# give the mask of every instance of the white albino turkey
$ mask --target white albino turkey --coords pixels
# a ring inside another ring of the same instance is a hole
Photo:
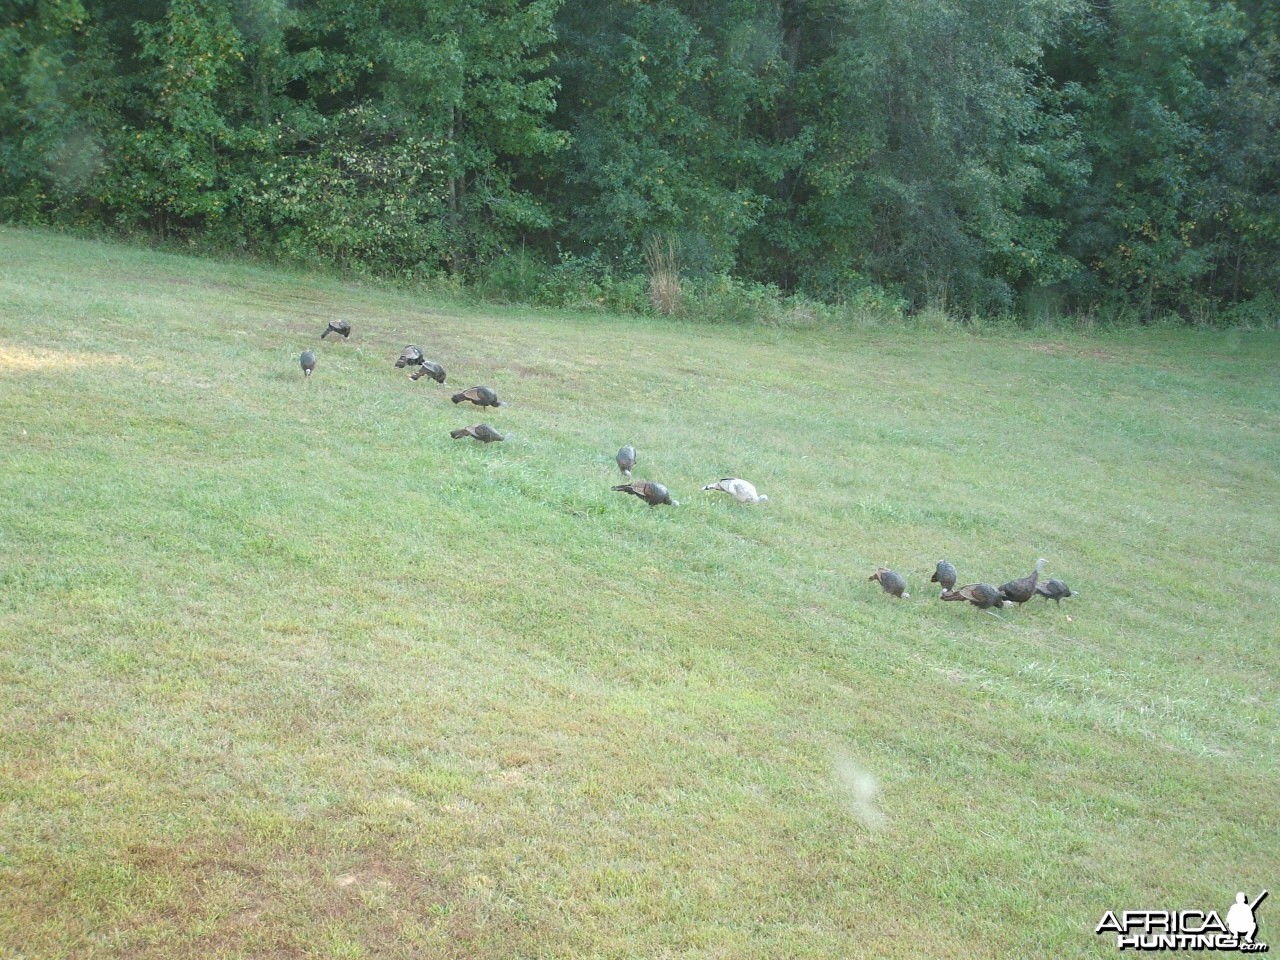
[[[741,478],[724,478],[701,488],[705,491],[710,490],[720,491],[730,494],[739,504],[766,502],[769,496],[758,494],[753,484]]]

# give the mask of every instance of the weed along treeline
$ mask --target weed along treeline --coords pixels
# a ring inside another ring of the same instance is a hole
[[[16,222],[88,226],[416,280],[450,277],[493,297],[556,304],[601,303],[620,309],[673,311],[702,300],[730,317],[784,297],[902,311],[938,304],[956,313],[1080,314],[1274,324],[1280,292],[1280,12],[1271,0],[947,0],[562,2],[558,0],[168,0],[15,0],[0,13],[0,218]]]

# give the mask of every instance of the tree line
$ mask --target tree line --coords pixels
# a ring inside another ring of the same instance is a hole
[[[908,309],[940,303],[957,312],[1112,311],[1141,320],[1163,315],[1273,322],[1280,305],[1280,7],[1271,0],[621,0],[608,3],[504,0],[6,0],[0,16],[0,217],[10,222],[90,225],[410,278],[449,275],[515,297],[579,283],[608,293],[645,274],[656,248],[687,281],[783,291],[830,303],[889,301]]]

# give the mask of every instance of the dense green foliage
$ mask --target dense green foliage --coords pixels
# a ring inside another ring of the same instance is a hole
[[[905,308],[934,303],[969,312],[1126,309],[1142,319],[1173,311],[1189,318],[1268,319],[1280,295],[1280,18],[1264,0],[920,0],[799,0],[567,4],[557,0],[290,2],[282,0],[10,0],[0,18],[0,217],[19,222],[87,223],[401,276],[453,275],[514,298],[643,306],[644,247],[658,236],[675,245],[691,290],[794,291],[830,303],[871,299]]]

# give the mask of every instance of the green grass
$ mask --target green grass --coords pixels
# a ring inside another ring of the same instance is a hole
[[[1150,331],[1084,336],[866,329],[788,331],[455,306],[375,287],[0,229],[0,957],[943,958],[1117,955],[1093,930],[1107,908],[1227,908],[1235,893],[1280,883],[1278,612],[1280,608],[1280,337],[1273,333]],[[936,599],[927,579],[939,557],[956,561],[965,580],[1024,576],[1039,555],[1081,595],[1056,608],[1037,600],[999,619]],[[621,443],[638,447],[637,476],[664,481],[683,505],[654,509],[608,490]],[[449,369],[449,386],[410,381],[391,361],[412,341]],[[483,415],[449,404],[449,391],[488,382],[512,405]],[[698,488],[736,473],[771,499],[754,509]],[[500,446],[450,440],[448,429],[485,419],[510,435]],[[898,603],[865,578],[881,563],[906,574],[912,599]],[[880,786],[870,813],[849,788],[848,768],[870,771]],[[352,319],[351,342],[317,341],[330,316]],[[314,380],[304,382],[296,358],[308,346],[320,354]],[[1278,913],[1263,905],[1261,937],[1280,940]]]

